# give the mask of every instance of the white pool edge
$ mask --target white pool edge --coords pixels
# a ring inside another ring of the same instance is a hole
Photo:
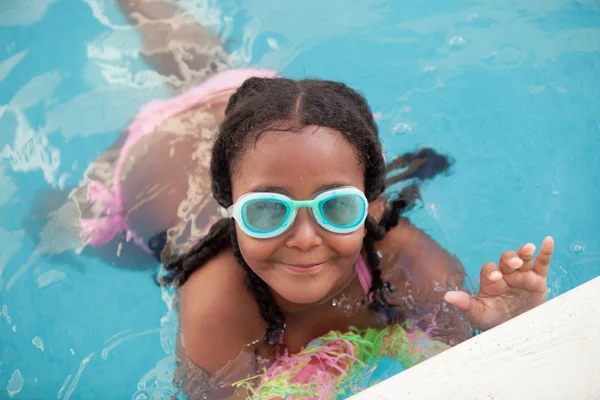
[[[352,400],[427,399],[464,400],[486,399],[503,400],[600,400],[600,276],[518,317],[446,351],[439,355],[351,397]]]

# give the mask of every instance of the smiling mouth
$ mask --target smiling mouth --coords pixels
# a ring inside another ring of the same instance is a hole
[[[322,263],[301,264],[285,264],[291,267],[297,268],[301,268],[308,269],[322,264],[325,262],[320,262]]]
[[[327,262],[320,262],[322,263],[299,264],[293,264],[281,263],[281,266],[282,265],[288,269],[293,271],[293,272],[305,274],[314,273],[321,269],[326,263]]]

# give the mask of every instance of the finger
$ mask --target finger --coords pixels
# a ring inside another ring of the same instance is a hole
[[[519,257],[523,260],[523,264],[521,268],[523,270],[530,270],[533,266],[533,257],[535,253],[536,247],[533,243],[529,243],[520,247],[517,253]]]
[[[464,312],[466,318],[472,323],[477,324],[477,321],[483,320],[486,312],[486,306],[475,298],[465,292],[459,291],[450,291],[445,294],[444,299],[447,303],[456,306],[460,310]]]
[[[539,275],[543,277],[547,277],[549,268],[553,253],[554,247],[554,241],[552,237],[549,236],[544,239],[541,248],[538,254],[535,259],[533,266],[533,270]]]
[[[504,275],[508,275],[513,273],[523,265],[523,260],[519,256],[517,252],[510,250],[503,253],[500,259],[499,266],[498,264],[500,270]]]
[[[444,296],[444,300],[448,303],[455,306],[459,309],[466,312],[471,308],[471,303],[473,300],[472,296],[465,292],[459,291],[448,291]]]
[[[484,264],[480,272],[480,294],[484,294],[490,296],[495,296],[500,295],[504,291],[506,283],[503,280],[503,275],[498,266],[495,263],[489,262]]]

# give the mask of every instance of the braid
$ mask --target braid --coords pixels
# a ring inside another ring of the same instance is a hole
[[[388,232],[399,223],[400,216],[405,212],[413,208],[419,198],[420,200],[420,192],[416,183],[415,183],[405,188],[389,203],[389,207],[386,208],[380,221],[379,224],[384,230],[384,232]]]
[[[388,300],[393,294],[393,289],[390,284],[382,279],[381,264],[381,255],[376,248],[375,242],[381,240],[385,236],[386,232],[385,228],[379,224],[369,215],[365,223],[367,234],[363,241],[363,247],[365,251],[367,263],[371,269],[372,281],[371,287],[369,293],[371,301],[369,305],[371,309],[385,316],[388,323],[396,323],[399,317],[394,307]]]
[[[269,290],[268,286],[247,264],[242,255],[238,245],[236,233],[234,228],[231,232],[230,239],[234,247],[234,254],[237,260],[247,273],[247,285],[253,294],[259,306],[260,312],[264,320],[269,324],[265,336],[269,344],[276,344],[281,343],[283,333],[285,326],[285,318],[283,312],[277,305],[272,294]]]
[[[177,286],[183,285],[192,274],[196,270],[230,244],[230,237],[229,232],[233,230],[233,220],[229,219],[221,219],[212,226],[208,234],[195,244],[189,252],[179,257],[174,261],[165,265],[167,273],[161,280],[161,284],[173,284]]]

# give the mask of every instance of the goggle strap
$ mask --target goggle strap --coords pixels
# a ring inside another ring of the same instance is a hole
[[[227,208],[227,209],[223,207],[220,207],[219,212],[220,210],[220,215],[224,218],[231,218],[232,216],[232,207]]]

